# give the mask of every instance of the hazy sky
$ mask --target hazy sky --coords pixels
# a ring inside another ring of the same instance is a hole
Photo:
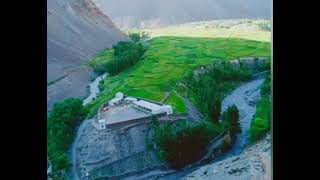
[[[153,19],[157,19],[165,23],[178,23],[194,21],[219,19],[240,18],[260,18],[271,19],[271,0],[93,0],[101,10],[115,21],[134,21],[139,22]]]

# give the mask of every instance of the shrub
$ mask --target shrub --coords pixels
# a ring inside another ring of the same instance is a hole
[[[251,141],[256,141],[260,139],[267,133],[269,128],[268,121],[259,117],[258,117],[254,119],[252,126],[250,130],[250,137]]]
[[[103,80],[99,82],[98,87],[100,92],[103,91],[104,87],[104,80]]]

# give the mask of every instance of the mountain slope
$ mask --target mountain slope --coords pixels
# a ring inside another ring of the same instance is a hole
[[[271,0],[195,0],[121,0],[93,0],[103,12],[107,12],[118,26],[123,29],[136,27],[139,28],[143,28],[158,27],[173,24],[178,24],[187,22],[219,19],[242,18],[260,18],[271,19]]]
[[[197,170],[189,174],[181,179],[188,180],[196,180],[201,179],[205,180],[218,179],[226,179],[230,180],[245,179],[256,179],[271,180],[271,142],[270,135],[267,135],[267,137],[247,149],[239,155],[228,158],[219,162],[216,162],[212,164],[204,166]]]
[[[68,97],[80,97],[85,95],[86,90],[86,86],[90,80],[90,73],[91,71],[88,67],[80,68],[84,65],[95,55],[102,50],[109,47],[120,40],[126,38],[124,34],[122,34],[120,30],[116,28],[109,18],[100,11],[91,0],[48,0],[47,3],[47,80],[51,85],[48,86],[47,95],[47,105],[49,109],[54,102],[62,100]]]

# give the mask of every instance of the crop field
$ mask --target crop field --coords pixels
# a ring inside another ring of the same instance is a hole
[[[109,77],[105,80],[104,87],[98,98],[93,103],[89,105],[91,116],[95,114],[100,106],[108,100],[112,98],[116,92],[122,92],[131,96],[146,98],[156,101],[161,101],[164,97],[165,93],[175,89],[176,83],[193,70],[203,65],[207,65],[217,61],[226,61],[244,57],[271,57],[271,43],[259,41],[237,38],[206,38],[184,37],[164,36],[153,38],[150,42],[150,46],[140,61],[131,68],[115,76]],[[177,96],[175,96],[167,101],[176,109],[175,113],[183,113],[187,110],[181,103],[181,99]],[[111,55],[104,55],[108,57]],[[100,62],[96,60],[95,63]],[[108,54],[106,51],[104,54]]]

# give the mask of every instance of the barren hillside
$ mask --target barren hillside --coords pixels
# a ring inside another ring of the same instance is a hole
[[[47,3],[47,81],[49,84],[47,90],[47,107],[50,109],[54,102],[62,100],[69,97],[84,97],[86,92],[86,87],[90,80],[90,76],[91,70],[85,66],[89,60],[91,58],[103,49],[110,47],[119,40],[126,38],[115,26],[110,19],[99,10],[91,0],[48,0]]]

